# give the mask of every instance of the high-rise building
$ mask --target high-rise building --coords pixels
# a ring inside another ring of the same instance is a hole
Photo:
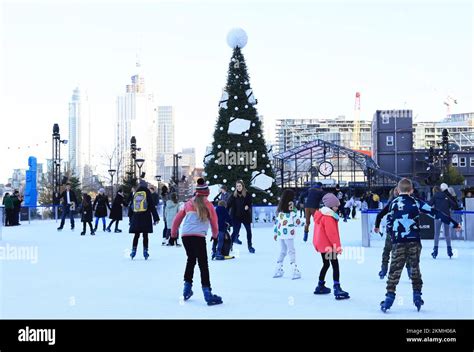
[[[474,113],[462,113],[460,114],[453,114],[440,121],[434,122],[418,122],[413,124],[415,137],[414,140],[414,147],[420,149],[432,147],[437,148],[440,141],[441,141],[443,129],[447,129],[449,134],[449,142],[455,145],[458,149],[462,150],[474,148]]]
[[[81,181],[84,175],[84,168],[86,165],[90,165],[91,151],[91,131],[90,110],[87,95],[81,93],[78,87],[73,90],[73,94],[69,106],[69,137],[68,141],[69,159],[69,166],[73,174],[77,176]]]
[[[196,157],[195,148],[183,148],[181,154],[180,152],[181,158],[179,161],[180,171],[181,169],[181,175],[186,177],[188,179],[192,178],[192,174],[196,166]]]
[[[157,136],[156,141],[157,163],[156,168],[157,174],[162,176],[162,179],[166,182],[170,179],[172,174],[173,156],[175,149],[175,137],[174,110],[172,106],[158,106],[156,113],[156,124]]]
[[[116,148],[116,165],[117,175],[119,180],[125,176],[125,172],[130,168],[131,159],[130,154],[130,140],[133,135],[137,141],[137,146],[140,150],[137,156],[145,159],[142,169],[146,174],[147,180],[153,180],[156,173],[156,162],[157,158],[155,141],[156,139],[156,134],[154,126],[156,120],[154,114],[155,107],[153,95],[146,93],[144,76],[139,72],[131,77],[131,84],[126,85],[125,94],[117,97],[117,114],[115,140]],[[137,71],[141,71],[138,61],[136,65]]]
[[[316,139],[319,139],[353,149],[358,145],[360,150],[371,150],[371,121],[359,121],[360,127],[360,138],[359,143],[354,143],[354,135],[355,121],[346,119],[344,115],[333,119],[278,119],[276,123],[276,138],[275,142],[276,152],[281,152],[299,146]]]

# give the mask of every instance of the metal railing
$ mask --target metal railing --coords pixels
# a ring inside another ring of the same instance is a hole
[[[451,238],[454,239],[459,239],[467,241],[474,241],[474,211],[453,211],[450,215],[459,215],[458,219],[454,219],[461,222],[462,230],[459,234],[460,238]],[[381,210],[377,209],[375,210],[365,210],[361,211],[362,242],[362,246],[366,247],[370,247],[371,235],[373,229],[375,224],[375,220],[377,215]],[[383,231],[384,225],[384,220],[382,220],[381,226],[381,230]]]

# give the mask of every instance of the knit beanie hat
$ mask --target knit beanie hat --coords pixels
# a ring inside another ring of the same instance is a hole
[[[324,195],[322,199],[324,206],[331,208],[334,207],[339,207],[340,203],[339,199],[333,194],[332,193],[328,193]]]
[[[199,178],[197,181],[197,184],[195,188],[195,194],[201,196],[205,196],[205,197],[209,196],[210,192],[207,184],[203,178]]]
[[[448,185],[446,183],[442,183],[440,186],[441,191],[446,191],[448,189]]]
[[[105,189],[104,188],[100,188],[99,191],[99,193],[103,193],[101,194],[105,193]]]

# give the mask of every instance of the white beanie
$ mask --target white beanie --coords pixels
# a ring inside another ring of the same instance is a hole
[[[105,193],[105,189],[104,188],[100,188],[99,191],[99,193]]]
[[[448,185],[446,183],[442,183],[440,186],[441,191],[444,191],[448,189]]]

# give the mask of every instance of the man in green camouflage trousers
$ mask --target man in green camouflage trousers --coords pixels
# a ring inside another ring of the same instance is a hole
[[[408,242],[404,243],[396,243],[392,245],[392,255],[390,269],[387,284],[387,292],[396,292],[396,286],[400,279],[401,273],[405,265],[411,268],[411,274],[412,286],[414,291],[421,291],[423,282],[422,281],[419,265],[421,249],[422,248],[421,243],[415,242]]]

